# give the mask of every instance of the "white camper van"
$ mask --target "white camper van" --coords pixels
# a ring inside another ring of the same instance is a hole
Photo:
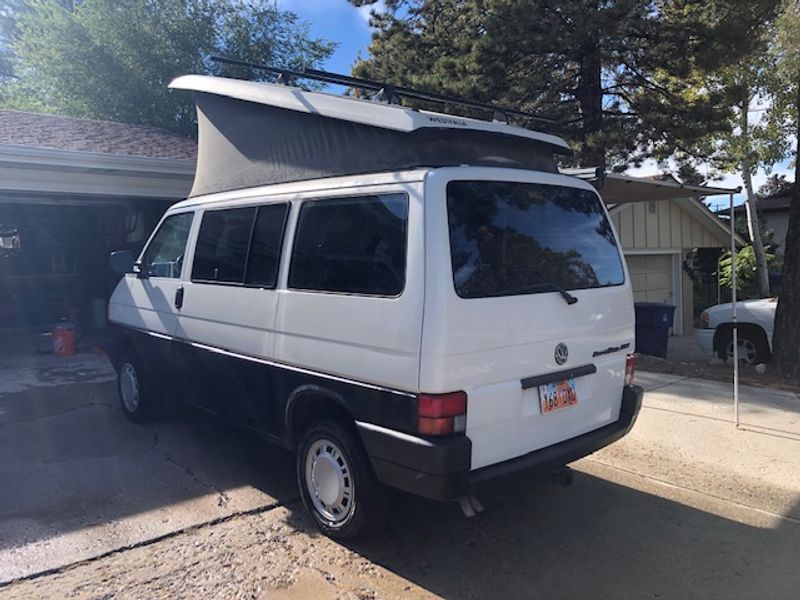
[[[176,398],[207,409],[296,452],[298,482],[305,505],[320,529],[332,536],[350,537],[375,528],[387,514],[386,489],[391,487],[434,499],[459,501],[467,514],[481,508],[474,491],[489,479],[519,472],[526,477],[565,474],[565,465],[626,435],[641,406],[642,389],[632,385],[634,332],[633,296],[618,241],[601,198],[589,183],[557,173],[554,154],[570,152],[560,138],[514,126],[301,90],[287,86],[200,76],[184,76],[171,86],[196,92],[200,128],[197,174],[191,196],[168,210],[137,260],[125,253],[112,254],[112,268],[125,273],[110,300],[109,315],[116,337],[109,354],[117,371],[122,411],[135,422],[151,418],[164,397]]]

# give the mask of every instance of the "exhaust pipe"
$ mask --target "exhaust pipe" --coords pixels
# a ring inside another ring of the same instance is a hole
[[[484,508],[476,496],[472,495],[473,496],[465,496],[460,498],[459,501],[460,506],[465,516],[469,518],[476,516],[476,514],[483,512]]]

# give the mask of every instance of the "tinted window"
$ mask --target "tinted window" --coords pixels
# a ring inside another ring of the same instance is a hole
[[[306,202],[301,208],[294,245],[288,286],[297,289],[395,296],[403,291],[405,279],[406,229],[407,224],[408,200],[404,193]]]
[[[596,195],[590,191],[558,186],[509,182],[464,181],[448,183],[447,199],[452,266],[456,291],[461,297],[471,298],[553,291],[555,285],[568,290],[618,285],[624,282],[622,263],[610,224]]]
[[[254,207],[208,211],[203,216],[197,242],[192,271],[192,280],[199,281],[237,283],[244,283],[245,264],[251,232],[256,211]]]
[[[194,213],[182,213],[167,217],[162,223],[145,251],[142,261],[142,268],[150,277],[179,278],[187,241]]]
[[[246,283],[268,287],[275,287],[276,283],[279,260],[283,238],[284,226],[289,206],[285,204],[259,206],[253,233],[248,261]]]

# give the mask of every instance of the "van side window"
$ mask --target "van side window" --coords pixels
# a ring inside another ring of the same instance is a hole
[[[406,193],[389,194],[308,201],[301,206],[294,243],[288,285],[295,289],[389,296],[399,295],[404,287],[407,237],[408,199]]]
[[[254,227],[247,265],[246,283],[271,288],[275,287],[286,219],[288,212],[288,204],[272,204],[259,206]]]
[[[255,207],[208,211],[203,214],[194,257],[191,281],[230,283],[243,283],[247,253],[254,219],[256,211]]]
[[[188,212],[166,217],[150,242],[144,254],[141,262],[143,271],[152,277],[171,278],[179,279],[189,233],[194,213]]]

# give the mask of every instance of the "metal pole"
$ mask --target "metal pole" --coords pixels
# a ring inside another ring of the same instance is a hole
[[[731,277],[733,338],[732,336],[733,350],[734,369],[733,389],[735,422],[735,426],[738,428],[740,424],[739,407],[739,396],[738,392],[739,380],[738,339],[736,301],[737,303],[736,282],[736,255],[735,232],[734,197],[732,192],[729,197],[730,217],[731,249]]]

